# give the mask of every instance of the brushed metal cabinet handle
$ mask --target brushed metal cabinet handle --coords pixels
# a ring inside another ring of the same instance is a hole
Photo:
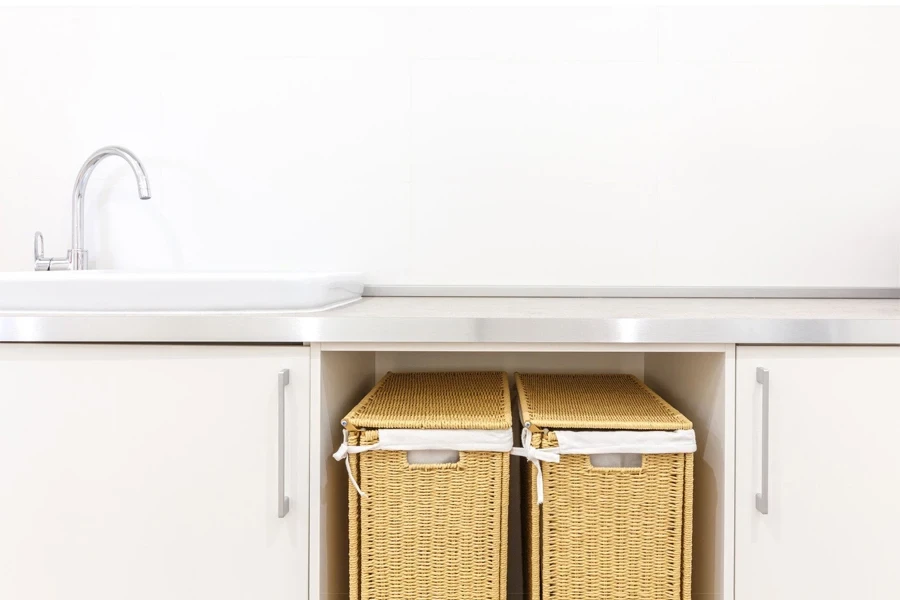
[[[289,511],[290,505],[289,499],[285,494],[285,389],[290,381],[290,373],[288,369],[283,369],[278,374],[278,484],[278,518],[284,518]]]
[[[756,508],[760,513],[765,515],[769,513],[769,399],[770,392],[769,387],[769,370],[758,366],[756,373],[756,378],[758,383],[762,385],[762,421],[761,444],[761,492],[756,494]]]

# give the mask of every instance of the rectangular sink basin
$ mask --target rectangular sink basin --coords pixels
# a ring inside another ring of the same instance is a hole
[[[44,272],[0,273],[0,311],[119,311],[131,312],[154,311],[311,311],[324,310],[347,304],[360,298],[363,290],[360,273],[305,274],[301,273],[154,272],[84,271]]]

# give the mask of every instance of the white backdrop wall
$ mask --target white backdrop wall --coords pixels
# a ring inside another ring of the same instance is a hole
[[[141,156],[151,176],[152,200],[140,202],[126,164],[112,158],[99,166],[87,192],[87,243],[97,268],[361,270],[369,283],[651,285],[900,285],[900,10],[891,8],[305,9],[0,9],[0,270],[30,269],[32,231],[44,230],[49,254],[61,255],[69,245],[70,197],[75,174],[88,153],[105,144],[122,144]]]

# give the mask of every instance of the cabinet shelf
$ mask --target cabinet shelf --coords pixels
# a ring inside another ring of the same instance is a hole
[[[377,346],[361,344],[331,344],[312,346],[311,422],[317,425],[312,433],[310,582],[311,598],[331,600],[348,597],[347,478],[344,466],[330,457],[342,439],[340,419],[386,372],[484,370],[513,372],[629,373],[646,382],[693,422],[699,443],[696,459],[694,525],[694,596],[711,600],[733,600],[733,538],[729,533],[733,528],[734,403],[734,346],[724,345],[669,346],[661,345],[556,345],[394,344]],[[509,598],[524,598],[523,543],[519,466],[513,458],[510,487]]]

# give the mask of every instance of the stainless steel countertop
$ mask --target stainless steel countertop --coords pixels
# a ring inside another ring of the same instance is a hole
[[[759,344],[900,344],[900,299],[879,299],[589,298],[562,298],[368,297],[348,306],[319,313],[264,312],[252,313],[0,313],[0,342],[147,342],[198,343],[408,342],[493,343],[728,343]]]

